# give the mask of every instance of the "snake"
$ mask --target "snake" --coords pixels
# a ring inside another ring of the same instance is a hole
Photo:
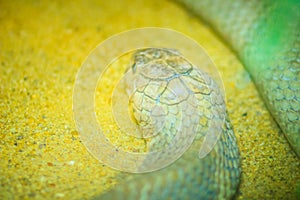
[[[238,0],[203,0],[199,1],[187,0],[178,0],[179,4],[185,6],[187,10],[205,20],[229,44],[239,57],[250,74],[263,100],[297,155],[300,155],[300,45],[300,21],[299,2],[291,0],[286,1],[254,0],[250,1]],[[98,199],[230,199],[234,197],[238,187],[241,173],[239,156],[239,152],[232,126],[226,113],[225,120],[222,126],[220,135],[215,145],[208,155],[199,160],[198,151],[194,147],[203,142],[198,136],[202,131],[196,134],[195,140],[191,147],[175,162],[171,165],[158,171],[135,175],[130,180],[116,186],[111,190],[95,198]],[[168,74],[167,78],[163,76],[164,87],[160,84],[156,90],[163,89],[158,93],[162,95],[171,80],[189,79],[184,83],[188,84],[194,81],[197,86],[207,82],[196,78],[196,66],[191,66],[187,70],[182,61],[180,53],[169,49],[144,49],[136,53],[133,57],[135,65],[130,70],[139,76],[143,75],[143,71],[138,69],[144,67],[148,62],[160,67],[164,75]],[[133,117],[147,129],[156,126],[157,122],[141,120],[143,113],[136,105],[133,109]],[[204,97],[217,90],[212,81],[207,81],[211,83],[201,88],[200,94]],[[145,90],[140,90],[133,100],[133,104],[145,96]],[[176,58],[177,68],[164,61],[171,57]],[[170,110],[175,109],[160,98],[158,102]],[[157,103],[157,94],[151,94],[149,96],[153,103]],[[168,137],[172,137],[172,131],[168,131]],[[204,107],[213,107],[204,103]],[[168,142],[160,138],[163,144]],[[188,91],[196,94],[195,90]],[[177,100],[177,104],[183,102]],[[166,54],[158,56],[156,54]]]

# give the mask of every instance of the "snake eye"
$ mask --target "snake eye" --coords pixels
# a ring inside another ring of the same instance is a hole
[[[134,61],[136,66],[135,66],[136,68],[140,66],[144,65],[150,61],[150,59],[146,56],[140,53],[138,53],[134,55]]]
[[[162,57],[161,52],[160,50],[155,50],[157,51],[153,51],[152,56],[153,54],[153,58],[158,59]]]

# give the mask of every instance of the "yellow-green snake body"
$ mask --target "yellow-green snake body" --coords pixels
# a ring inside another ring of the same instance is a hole
[[[200,16],[210,24],[234,49],[251,75],[261,95],[273,116],[285,134],[292,147],[298,156],[300,155],[300,56],[300,1],[275,1],[213,0],[194,1],[190,0],[181,0],[179,1],[195,14]],[[198,151],[192,146],[197,145],[197,140],[185,154],[171,166],[155,172],[135,176],[132,180],[117,186],[111,191],[100,197],[104,199],[219,199],[230,199],[236,192],[240,175],[238,150],[230,123],[227,117],[219,139],[213,150],[203,159],[198,159]]]

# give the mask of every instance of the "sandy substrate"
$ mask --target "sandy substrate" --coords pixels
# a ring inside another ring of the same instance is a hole
[[[296,199],[295,193],[296,183],[300,176],[299,167],[299,160],[289,146],[282,133],[268,112],[242,65],[235,55],[206,25],[177,5],[169,1],[81,1],[72,1],[0,1],[0,8],[0,133],[0,199],[88,199],[101,193],[115,184],[118,172],[102,164],[91,156],[79,139],[72,113],[72,95],[76,74],[87,55],[97,44],[112,35],[131,28],[150,26],[171,28],[190,36],[202,45],[217,65],[222,77],[226,91],[227,107],[234,128],[241,154],[242,179],[236,199]],[[98,117],[102,117],[99,110]]]

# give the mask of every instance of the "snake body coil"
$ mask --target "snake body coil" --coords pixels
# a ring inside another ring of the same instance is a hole
[[[298,0],[278,1],[266,0],[262,1],[256,0],[252,1],[238,0],[231,1],[229,0],[214,0],[210,1],[206,0],[197,1],[189,0],[178,0],[182,3],[189,9],[206,20],[234,49],[243,62],[248,71],[251,75],[260,93],[274,118],[285,134],[288,140],[298,156],[300,156],[300,53],[300,11],[300,3]]]

